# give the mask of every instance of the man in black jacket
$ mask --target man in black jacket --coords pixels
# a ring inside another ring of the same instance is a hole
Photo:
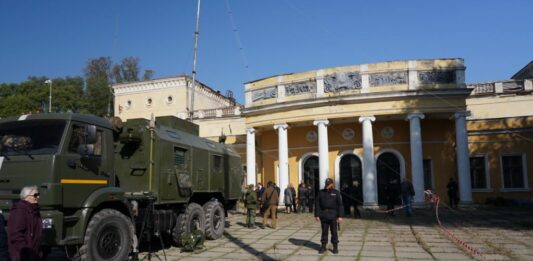
[[[332,232],[331,241],[333,245],[332,253],[337,254],[338,252],[338,236],[337,231],[338,227],[337,224],[342,222],[343,213],[344,211],[342,199],[340,192],[334,188],[334,181],[328,177],[325,182],[325,188],[319,191],[316,201],[315,212],[315,219],[321,222],[322,233],[321,236],[321,246],[319,252],[321,254],[325,252],[328,239],[328,229]]]
[[[8,249],[7,233],[5,227],[5,220],[2,214],[0,212],[0,260],[2,260],[9,261],[10,259]]]

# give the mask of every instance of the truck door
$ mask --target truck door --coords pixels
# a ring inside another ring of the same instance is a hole
[[[63,161],[64,161],[63,170],[60,176],[59,181],[63,188],[63,206],[66,208],[79,208],[91,193],[97,189],[108,185],[112,170],[111,163],[106,155],[112,155],[112,145],[108,141],[112,139],[107,135],[111,135],[110,131],[97,127],[96,128],[95,136],[93,141],[89,141],[87,132],[89,125],[82,123],[72,123],[69,130],[69,134],[67,138],[66,150]],[[83,152],[79,150],[83,148],[91,148]]]

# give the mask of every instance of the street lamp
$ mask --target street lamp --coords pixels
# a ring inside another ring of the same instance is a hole
[[[49,112],[51,112],[52,102],[52,80],[49,79],[45,81],[45,84],[49,84]]]

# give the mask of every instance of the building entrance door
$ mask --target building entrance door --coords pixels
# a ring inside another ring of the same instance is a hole
[[[305,184],[307,184],[311,185],[314,190],[315,198],[318,193],[320,189],[319,178],[319,160],[318,156],[309,156],[305,161],[303,165],[303,176],[304,174],[303,180]]]
[[[400,194],[400,162],[397,156],[390,152],[386,152],[381,154],[378,158],[376,164],[377,170],[378,192],[378,205],[386,205],[388,202],[388,197],[392,195],[393,196],[394,204],[397,205],[401,204]]]
[[[348,195],[352,197],[361,205],[363,204],[362,199],[362,165],[360,159],[354,155],[350,154],[342,157],[340,163],[339,170],[340,168],[340,180],[339,182],[340,186],[339,190],[343,189],[345,185],[349,187],[353,186],[353,181],[357,181],[359,184],[358,195]],[[347,194],[342,196],[348,196]]]

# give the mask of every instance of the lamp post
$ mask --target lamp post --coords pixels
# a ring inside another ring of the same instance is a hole
[[[45,81],[45,84],[49,84],[49,108],[48,112],[51,112],[52,102],[52,80],[49,79]]]

